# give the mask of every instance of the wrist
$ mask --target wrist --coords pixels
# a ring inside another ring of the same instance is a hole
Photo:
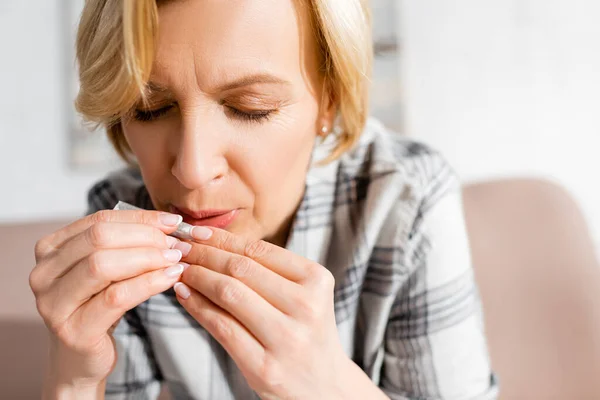
[[[60,342],[51,341],[49,348],[49,355],[45,370],[45,386],[65,393],[74,392],[85,392],[87,393],[99,390],[104,390],[106,378],[112,368],[104,368],[103,365],[108,364],[105,360],[79,354],[64,346]]]
[[[46,366],[43,395],[43,400],[98,399],[104,399],[105,379],[100,378],[96,379],[80,376],[82,362],[59,345],[52,343],[50,345],[48,362]]]
[[[338,386],[340,395],[338,398],[343,399],[364,399],[366,398],[374,400],[390,400],[383,392],[369,377],[363,370],[350,359],[348,358],[343,369],[342,381],[340,385]]]
[[[45,400],[67,400],[88,399],[92,400],[97,399],[104,399],[105,381],[94,384],[78,385],[70,383],[64,383],[53,381],[50,377],[47,381],[44,388],[42,399]]]

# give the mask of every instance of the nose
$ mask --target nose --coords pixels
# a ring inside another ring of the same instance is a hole
[[[202,125],[199,116],[194,117],[188,116],[185,121],[182,121],[182,129],[179,136],[179,144],[176,148],[176,153],[171,170],[172,174],[177,178],[184,187],[191,190],[205,186],[217,181],[224,177],[228,169],[227,161],[224,155],[224,140],[217,135],[215,131],[211,132],[208,124]]]

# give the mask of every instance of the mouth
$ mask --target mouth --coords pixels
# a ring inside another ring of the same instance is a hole
[[[234,221],[240,209],[220,210],[205,210],[193,211],[188,209],[175,207],[176,206],[170,205],[170,212],[183,216],[183,221],[189,224],[197,226],[207,226],[224,229]]]

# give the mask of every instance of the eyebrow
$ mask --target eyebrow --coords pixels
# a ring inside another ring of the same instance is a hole
[[[259,74],[254,74],[241,77],[232,81],[219,86],[215,89],[218,91],[226,91],[238,88],[255,84],[270,84],[291,85],[291,82],[273,75],[265,73],[261,73]]]
[[[256,84],[268,84],[291,85],[291,82],[273,75],[265,73],[260,73],[258,74],[253,74],[242,77],[218,86],[210,91],[219,92],[227,91]],[[167,94],[171,92],[165,87],[153,82],[148,82],[147,87],[148,94]]]
[[[148,100],[152,102],[156,96],[163,96],[169,98],[173,96],[170,90],[163,86],[151,81],[146,83],[145,88],[145,95]],[[143,102],[141,98],[139,101]]]

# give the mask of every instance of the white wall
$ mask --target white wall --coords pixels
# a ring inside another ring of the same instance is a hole
[[[555,180],[567,187],[583,207],[600,248],[600,107],[600,1],[594,0],[402,0],[400,20],[403,39],[402,78],[405,91],[407,133],[432,144],[443,151],[465,180],[469,181],[495,177],[518,176],[540,176]]]
[[[64,16],[65,2],[58,0],[0,0],[0,87],[2,91],[0,98],[0,223],[44,219],[54,219],[79,215],[84,212],[86,190],[104,171],[75,172],[69,167],[67,142],[68,138],[68,78],[69,64],[65,60],[64,24],[68,22]]]

